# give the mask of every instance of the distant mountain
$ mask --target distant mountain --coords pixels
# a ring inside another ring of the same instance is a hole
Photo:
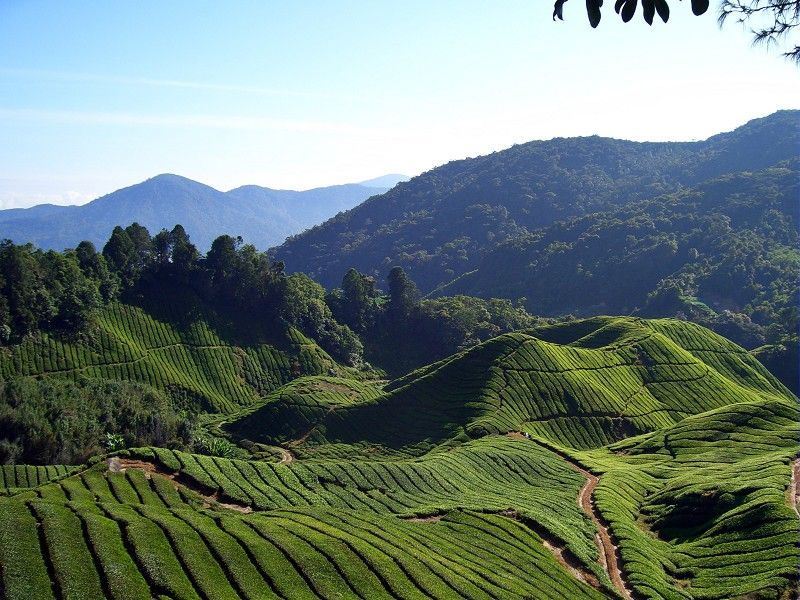
[[[401,182],[409,181],[410,177],[400,174],[389,174],[359,182],[360,185],[371,187],[384,187],[389,189]]]
[[[530,142],[485,156],[451,162],[396,186],[392,190],[291,239],[273,251],[277,258],[285,261],[289,270],[306,272],[326,286],[338,286],[350,266],[383,280],[391,266],[401,265],[426,293],[480,267],[483,258],[499,245],[524,236],[557,222],[639,203],[731,173],[760,170],[797,156],[800,148],[800,111],[782,111],[753,121],[733,131],[698,142],[640,143],[599,137],[565,138]],[[481,286],[486,295],[495,293],[494,288]]]
[[[263,250],[282,242],[286,238],[354,206],[370,197],[387,191],[389,186],[370,186],[359,184],[346,184],[303,191],[277,190],[256,186],[243,186],[225,193],[208,186],[177,175],[164,174],[104,196],[82,206],[39,205],[28,209],[13,209],[0,211],[0,238],[7,238],[17,243],[31,242],[45,249],[62,249],[76,246],[80,241],[88,239],[100,247],[106,242],[114,226],[138,222],[154,233],[179,223],[183,225],[197,246],[206,251],[214,238],[224,233],[239,236]]]

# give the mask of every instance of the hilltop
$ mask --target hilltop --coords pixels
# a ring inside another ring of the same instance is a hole
[[[61,250],[87,240],[99,245],[107,239],[115,226],[137,222],[146,227],[154,234],[163,229],[171,230],[176,224],[182,224],[201,249],[208,249],[213,239],[224,232],[238,236],[262,249],[266,249],[303,230],[388,190],[388,185],[345,184],[302,191],[278,190],[252,185],[222,192],[203,184],[177,175],[163,174],[132,186],[121,189],[81,206],[40,205],[27,209],[0,210],[0,238],[7,238],[19,243],[31,242],[42,248]]]
[[[381,393],[332,380],[293,392],[292,384],[267,397],[263,407],[231,420],[225,428],[236,436],[262,442],[290,444],[296,453],[312,455],[345,444],[392,453],[415,454],[429,450],[431,445],[524,429],[559,446],[583,449],[599,447],[629,437],[668,427],[689,416],[735,403],[770,398],[792,398],[788,390],[742,348],[695,324],[672,320],[600,317],[503,335],[393,381]]]

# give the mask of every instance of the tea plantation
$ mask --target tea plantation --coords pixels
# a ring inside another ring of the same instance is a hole
[[[156,319],[150,312],[129,304],[113,303],[99,311],[94,329],[71,340],[60,339],[44,333],[38,333],[0,353],[0,380],[23,376],[67,377],[74,380],[82,377],[139,382],[191,398],[202,408],[218,412],[228,412],[239,406],[253,403],[266,393],[289,381],[296,375],[325,373],[337,365],[319,346],[290,326],[260,333],[256,342],[236,343],[236,332],[227,331],[226,324],[209,323],[209,315],[200,304],[193,311],[175,303],[166,304],[167,313]]]
[[[159,388],[179,384],[203,396],[222,416],[215,426],[240,448],[240,457],[210,456],[151,446],[117,451],[80,466],[4,467],[0,474],[0,598],[16,599],[437,598],[526,598],[789,599],[797,595],[800,560],[798,497],[800,414],[796,398],[743,349],[701,327],[678,321],[602,317],[503,335],[389,383],[358,380],[301,337],[282,346],[230,346],[210,327],[172,328],[129,306],[109,308],[95,341],[70,344],[43,337],[31,339],[3,358],[2,372],[54,376],[124,373]],[[302,375],[290,366],[291,356],[302,363]]]

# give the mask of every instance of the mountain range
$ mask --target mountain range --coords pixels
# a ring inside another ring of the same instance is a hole
[[[425,294],[478,268],[482,260],[497,247],[563,220],[639,204],[654,198],[674,193],[731,173],[757,171],[800,156],[800,111],[781,111],[703,141],[643,143],[599,137],[565,138],[530,142],[484,156],[450,162],[422,174],[289,240],[273,251],[277,258],[285,261],[289,270],[306,272],[327,287],[337,286],[350,266],[382,280],[392,266],[401,265]],[[496,281],[503,288],[507,281]]]
[[[752,350],[768,343],[781,346],[775,364],[792,362],[785,349],[796,348],[798,321],[797,291],[800,278],[800,111],[782,111],[696,143],[641,143],[596,137],[534,141],[485,156],[448,163],[414,178],[289,240],[271,252],[291,270],[307,273],[329,288],[339,286],[347,269],[354,268],[384,285],[390,269],[399,265],[427,298],[464,296],[512,299],[531,313],[548,317],[632,314],[686,318],[701,323]],[[796,367],[783,378],[796,390]]]
[[[170,229],[176,224],[182,224],[198,247],[203,250],[209,249],[212,240],[222,233],[238,236],[262,249],[276,245],[287,237],[357,205],[369,197],[381,194],[406,177],[399,175],[387,175],[360,183],[323,187],[304,191],[278,190],[252,185],[244,186],[225,192],[177,175],[162,174],[135,185],[121,189],[81,206],[38,205],[27,209],[12,209],[0,211],[0,238],[6,238],[18,243],[30,242],[41,248],[58,250],[76,246],[81,240],[89,240],[101,248],[115,226],[137,222],[155,233],[163,228]]]

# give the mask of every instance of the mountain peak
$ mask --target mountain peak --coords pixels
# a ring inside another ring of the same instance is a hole
[[[376,193],[386,190],[352,184],[304,191],[276,190],[253,185],[240,187],[225,193],[197,181],[171,173],[162,173],[146,180],[115,191],[79,207],[43,206],[0,212],[0,235],[20,243],[32,242],[43,249],[73,247],[83,239],[88,239],[100,247],[106,242],[115,225],[126,225],[136,221],[154,234],[163,228],[171,229],[178,223],[182,224],[196,245],[202,249],[208,248],[214,238],[224,233],[241,236],[261,249],[266,249],[341,212],[352,208]]]
[[[130,187],[135,187],[139,185],[175,186],[186,188],[188,187],[219,191],[205,184],[180,175],[169,173],[162,173]]]

